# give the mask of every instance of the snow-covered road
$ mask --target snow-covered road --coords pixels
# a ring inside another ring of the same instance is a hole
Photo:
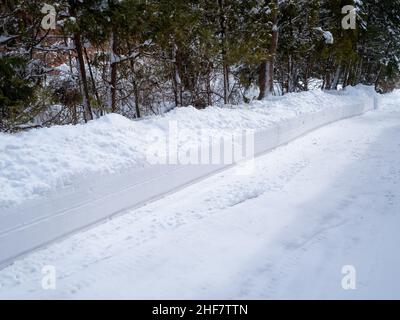
[[[400,298],[400,123],[400,97],[394,95],[383,98],[383,109],[325,127],[257,159],[254,174],[242,177],[227,171],[139,209],[134,210],[27,256],[0,272],[0,298],[139,298],[158,299],[183,298],[210,299],[275,298]],[[55,266],[57,290],[43,290],[42,285],[42,268],[47,265]],[[342,268],[348,264],[356,269],[356,290],[343,290],[342,285]]]

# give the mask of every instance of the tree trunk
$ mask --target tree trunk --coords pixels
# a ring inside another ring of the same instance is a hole
[[[293,66],[292,57],[293,56],[289,55],[288,60],[288,73],[287,78],[288,76],[287,82],[288,80],[287,87],[287,93],[293,92],[293,86],[294,88],[293,79]]]
[[[227,55],[226,48],[227,26],[226,16],[225,11],[225,1],[223,0],[218,0],[219,8],[219,13],[221,41],[221,50],[223,69],[223,83],[224,87],[223,90],[224,104],[228,104],[229,102],[229,67],[226,60],[226,53]]]
[[[141,118],[140,106],[140,102],[138,86],[136,82],[136,81],[133,82],[134,88],[135,106],[135,110],[136,114],[135,117],[139,119],[140,118]]]
[[[381,65],[378,72],[377,76],[374,83],[375,87],[375,90],[378,90],[379,86],[380,79],[382,74],[383,66]]]
[[[338,65],[340,66],[338,66],[336,71],[335,76],[330,89],[333,90],[337,90],[337,89],[341,75],[342,69],[341,64]]]
[[[117,43],[114,25],[111,31],[109,47],[110,70],[109,92],[108,103],[112,113],[117,113],[117,104],[116,100],[117,92],[117,73],[118,61],[116,61]],[[109,9],[114,10],[114,0],[108,0]]]
[[[98,94],[97,88],[93,73],[92,68],[91,62],[89,58],[86,48],[84,48],[84,52],[86,60],[88,65],[89,73],[92,85],[93,91],[95,95],[97,103],[97,107],[100,108],[102,105],[100,98]],[[100,116],[103,116],[103,108],[101,108],[100,111]]]
[[[268,59],[261,63],[260,69],[259,80],[260,91],[259,100],[263,99],[267,96],[273,94],[274,90],[274,73],[276,56],[277,52],[279,35],[278,26],[278,22],[279,0],[273,0],[273,15],[272,19],[273,25],[272,32],[272,36],[270,48],[268,54]]]
[[[135,114],[136,112],[135,118],[139,119],[140,117],[141,119],[140,102],[140,96],[139,87],[138,83],[135,78],[135,62],[132,60],[130,60],[130,62],[133,78],[132,82],[134,94],[135,104]]]
[[[85,122],[90,121],[88,120],[93,120],[92,110],[91,108],[89,92],[86,73],[85,69],[85,65],[83,56],[82,43],[81,45],[80,33],[75,33],[74,36],[74,41],[76,49],[77,55],[77,60],[82,90],[83,100],[84,114],[84,118]]]
[[[173,45],[172,53],[173,65],[173,72],[172,76],[174,88],[175,103],[176,107],[182,106],[183,104],[182,82],[182,79],[180,75],[180,62],[178,50],[178,46],[175,42]]]
[[[210,106],[212,105],[212,96],[211,79],[211,75],[212,69],[209,62],[208,64],[206,80],[206,84],[207,98],[207,105]]]
[[[83,52],[83,48],[81,40],[81,35],[79,31],[75,31],[73,35],[73,39],[77,56],[77,61],[81,85],[81,89],[83,98],[84,116],[85,122],[93,120],[93,116],[91,106],[86,73]],[[76,3],[71,1],[70,12],[70,17],[76,17]]]
[[[330,71],[327,71],[325,81],[325,89],[330,90],[330,89],[332,85],[331,79],[331,75]]]
[[[259,83],[260,93],[258,99],[261,100],[265,98],[266,94],[267,81],[267,77],[268,69],[267,71],[268,66],[268,62],[267,61],[263,61],[265,62],[262,62],[259,68]]]
[[[108,92],[108,106],[110,109],[112,113],[116,113],[117,109],[116,97],[117,89],[117,70],[118,62],[116,59],[117,44],[116,43],[115,34],[113,30],[109,41],[109,49],[110,71],[110,76]]]
[[[303,89],[304,91],[308,91],[309,89],[309,77],[310,69],[310,65],[309,61],[306,65],[303,81]]]
[[[74,104],[71,108],[72,110],[72,120],[74,125],[78,124],[77,107],[75,103]],[[70,50],[69,52],[68,50],[68,61],[70,74],[73,75],[73,62],[72,64],[73,57]],[[66,47],[68,47],[70,43],[69,44],[70,40],[66,37],[64,39],[64,43]]]
[[[350,70],[350,65],[349,63],[346,67],[345,72],[345,74],[343,82],[343,88],[347,87],[349,82]]]

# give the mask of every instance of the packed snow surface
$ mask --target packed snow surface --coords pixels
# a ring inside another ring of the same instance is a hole
[[[398,253],[400,214],[400,92],[381,97],[381,109],[356,118],[341,121],[318,130],[255,160],[255,171],[251,175],[239,177],[226,171],[141,208],[133,210],[93,228],[31,254],[0,271],[0,298],[54,298],[58,299],[83,298],[135,298],[152,299],[193,298],[197,299],[338,298],[345,299],[400,298],[400,257]],[[289,111],[280,113],[272,105],[283,105],[285,101],[293,103],[287,107],[293,113],[294,100],[303,101],[314,95],[322,103],[337,103],[344,97],[331,97],[332,102],[323,93],[312,93],[266,102],[271,107],[255,106],[250,111],[234,110],[206,110],[203,114],[189,108],[166,117],[178,117],[185,112],[220,123],[225,121],[224,116],[231,113],[233,118],[254,114],[259,115],[259,122],[248,121],[254,126],[267,124],[280,116],[287,117]],[[85,132],[100,130],[99,137],[108,134],[101,130],[116,122],[131,128],[164,122],[164,118],[133,124],[121,118],[112,116],[75,129]],[[42,286],[44,266],[52,266],[56,272],[56,290],[44,290]],[[356,271],[355,290],[343,290],[343,266],[351,266]],[[71,132],[70,128],[57,128],[51,130]],[[33,133],[45,139],[44,130]]]
[[[256,101],[249,105],[222,108],[212,107],[199,111],[192,107],[176,109],[166,115],[153,117],[139,121],[133,121],[116,114],[111,114],[84,125],[70,126],[62,126],[33,130],[15,135],[0,133],[0,208],[14,206],[35,198],[46,195],[50,191],[67,186],[91,174],[104,174],[120,172],[128,168],[148,166],[146,155],[150,146],[155,147],[160,137],[167,136],[172,121],[177,123],[180,131],[178,146],[183,147],[192,145],[202,132],[209,130],[223,133],[239,129],[264,129],[301,114],[314,112],[340,105],[351,105],[371,99],[371,88],[359,86],[335,95],[320,91],[292,94],[281,97],[274,97],[260,102]]]

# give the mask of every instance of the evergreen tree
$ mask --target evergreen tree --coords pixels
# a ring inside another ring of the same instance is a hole
[[[309,90],[314,80],[322,84],[322,89],[335,90],[360,83],[375,86],[378,91],[387,92],[399,85],[400,25],[400,0],[250,0],[246,1],[236,0],[55,0],[50,2],[57,14],[56,29],[43,29],[43,5],[42,1],[7,0],[1,2],[0,27],[0,84],[1,130],[16,130],[28,126],[76,123],[87,121],[110,112],[116,112],[132,118],[162,113],[176,107],[193,106],[200,108],[212,105],[233,104],[257,98],[262,99],[270,95]],[[356,8],[357,20],[356,29],[344,29],[342,23],[344,16],[342,8],[349,5]],[[259,90],[258,97],[247,94]]]

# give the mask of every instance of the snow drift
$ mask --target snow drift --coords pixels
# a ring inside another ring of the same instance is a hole
[[[146,161],[149,144],[156,143],[158,137],[167,135],[170,121],[175,121],[185,134],[178,137],[177,146],[192,146],[198,139],[199,131],[227,132],[239,129],[255,129],[255,155],[266,152],[317,128],[335,121],[359,115],[376,108],[378,97],[372,88],[360,86],[341,92],[327,93],[316,91],[271,98],[254,104],[227,108],[212,107],[202,111],[191,108],[177,109],[163,116],[134,121],[112,114],[84,125],[57,127],[35,130],[16,135],[0,134],[0,237],[0,265],[11,261],[17,256],[116,214],[159,198],[231,166],[226,164],[212,165],[152,165]]]
[[[156,137],[167,135],[170,121],[176,121],[181,129],[189,134],[179,137],[178,146],[189,145],[196,141],[200,130],[211,130],[218,131],[235,130],[239,128],[261,130],[272,127],[283,121],[293,119],[304,114],[312,114],[322,110],[345,105],[349,106],[361,103],[369,103],[375,96],[372,88],[360,86],[335,94],[316,91],[288,95],[281,97],[274,97],[260,102],[228,108],[210,107],[201,111],[192,107],[176,109],[163,116],[158,116],[140,121],[133,121],[116,114],[110,114],[85,125],[69,126],[60,126],[42,129],[36,129],[15,135],[7,134],[0,134],[0,208],[15,206],[31,199],[46,195],[49,191],[71,185],[76,180],[94,173],[103,174],[122,172],[126,168],[142,168],[149,165],[146,160],[146,151],[150,143],[154,142]]]

